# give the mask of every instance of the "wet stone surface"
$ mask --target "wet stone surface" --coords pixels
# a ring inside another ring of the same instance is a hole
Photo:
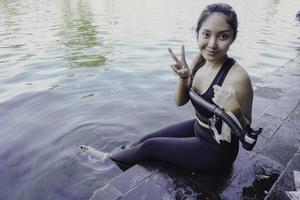
[[[286,191],[295,191],[296,189],[294,181],[293,171],[296,170],[300,171],[300,153],[295,153],[293,157],[289,163],[288,164],[286,168],[281,175],[278,180],[274,185],[270,192],[266,198],[268,200],[289,200],[288,195],[287,197]]]
[[[109,185],[95,192],[93,199],[150,199],[161,200],[174,199],[243,199],[260,199],[266,195],[266,191],[268,191],[276,180],[283,168],[280,164],[262,155],[258,155],[249,160],[237,161],[233,167],[227,171],[216,173],[202,173],[185,170],[163,163],[145,163],[138,165],[123,173],[123,178],[118,177],[112,181]],[[140,179],[134,187],[131,180],[137,180]],[[127,191],[123,189],[127,186]],[[144,178],[140,178],[142,174]]]
[[[269,134],[272,133],[272,128],[271,131],[268,129],[269,125],[264,126],[266,130],[259,139],[267,138],[264,145],[259,145],[254,149],[256,152],[260,152],[266,156],[281,163],[283,165],[287,165],[293,155],[298,149],[300,145],[300,135],[299,131],[300,125],[299,126],[300,112],[300,108],[299,104],[288,116],[285,121],[282,121],[282,124],[279,124],[279,121],[273,120],[272,122],[271,118],[269,124],[273,125],[273,134]]]
[[[134,169],[142,168],[152,172],[151,176],[146,178],[133,190],[128,191],[121,199],[136,199],[132,197],[138,197],[144,199],[208,199],[221,199],[220,194],[223,190],[232,175],[232,170],[225,171],[221,173],[215,174],[217,173],[212,174],[195,172],[172,166],[165,163],[161,163],[158,165],[154,163],[148,162],[141,165],[137,165],[133,167],[130,171],[135,171]],[[145,194],[149,194],[148,196],[144,196]]]
[[[255,94],[259,96],[262,96],[266,98],[275,99],[280,97],[283,92],[282,89],[278,88],[274,88],[259,86],[257,86],[257,89]]]
[[[263,199],[272,186],[275,181],[284,167],[280,164],[262,155],[258,155],[247,163],[229,186],[229,187],[224,190],[222,194],[222,199]]]
[[[90,199],[91,200],[107,200],[105,199],[113,200],[117,200],[121,198],[123,196],[122,193],[121,194],[119,190],[114,187],[110,185],[107,185],[102,188],[100,188],[95,191]]]

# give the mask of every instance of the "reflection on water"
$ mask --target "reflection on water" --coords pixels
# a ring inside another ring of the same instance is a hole
[[[97,45],[102,45],[99,42],[98,44],[96,26],[92,25],[93,17],[92,13],[90,12],[89,3],[85,3],[84,5],[82,1],[75,2],[67,1],[63,1],[62,9],[63,17],[63,26],[58,34],[61,38],[61,42],[64,46],[74,50],[87,48],[91,48]]]
[[[68,49],[68,53],[62,56],[67,62],[67,67],[98,67],[106,64],[107,59],[96,50],[91,51],[96,48],[100,48],[104,45],[100,33],[96,30],[96,26],[92,24],[93,20],[93,16],[90,10],[90,4],[85,1],[77,1],[74,5],[74,1],[64,1],[62,6],[63,20],[63,25],[59,28],[61,29],[57,34],[60,38],[59,44]],[[87,49],[90,51],[83,51]],[[106,34],[102,32],[101,34]]]
[[[68,62],[68,66],[71,67],[98,67],[102,65],[105,65],[106,60],[107,60],[104,56],[100,55],[87,55],[78,53],[78,54],[71,55],[67,55],[65,58]]]
[[[117,168],[106,168],[99,163],[91,163],[86,156],[79,151],[79,144],[86,144],[103,151],[117,151],[120,146],[129,143],[150,131],[192,117],[193,113],[191,106],[176,108],[171,100],[176,81],[168,66],[172,61],[166,49],[171,46],[178,53],[181,43],[186,45],[186,55],[189,61],[197,51],[197,47],[194,30],[199,13],[210,0],[198,1],[160,0],[43,0],[39,1],[27,0],[0,0],[0,137],[0,199],[42,199],[46,196],[50,199],[88,199],[96,189],[102,186],[119,173]],[[250,2],[246,3],[238,0],[229,0],[238,13],[240,23],[237,41],[233,44],[230,55],[237,59],[249,72],[254,82],[254,86],[267,74],[279,68],[300,52],[300,23],[295,20],[295,15],[300,7],[300,0],[271,0]],[[268,98],[276,98],[282,91],[274,91],[270,88],[264,88],[257,86],[257,95],[264,95]]]

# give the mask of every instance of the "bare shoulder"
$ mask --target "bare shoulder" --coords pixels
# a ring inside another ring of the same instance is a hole
[[[250,77],[246,70],[238,63],[236,62],[232,67],[232,69],[230,71],[230,76],[233,80],[234,81],[250,81]]]
[[[228,82],[229,82],[234,85],[244,86],[251,85],[251,80],[249,75],[245,69],[238,63],[236,62],[232,67],[230,71],[229,70]]]

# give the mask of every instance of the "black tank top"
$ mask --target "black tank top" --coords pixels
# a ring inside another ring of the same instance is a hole
[[[213,87],[215,85],[217,85],[222,86],[223,82],[224,82],[225,78],[229,71],[236,61],[232,58],[227,58],[223,65],[221,67],[211,84],[205,93],[201,95],[197,94],[200,96],[205,100],[210,103],[214,104],[212,100],[213,96],[214,96]],[[202,121],[207,124],[206,118],[207,119],[213,116],[213,114],[209,113],[205,108],[198,106],[197,107],[193,100],[191,97],[191,101],[196,110],[196,114],[198,118]]]

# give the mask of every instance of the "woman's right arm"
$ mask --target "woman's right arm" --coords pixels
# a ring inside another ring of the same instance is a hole
[[[184,79],[183,79],[179,76],[178,75],[178,80],[175,91],[174,98],[175,103],[177,106],[181,106],[186,104],[189,100],[190,99],[189,94],[189,85],[191,84],[190,81],[192,81],[190,77],[191,73],[192,73],[193,69],[198,62],[198,61],[200,58],[200,52],[193,60],[190,66],[190,70],[189,68],[190,73],[189,77]]]
[[[177,85],[175,91],[174,100],[177,106],[181,106],[185,104],[189,101],[190,97],[189,96],[189,87],[188,89],[189,81],[190,77],[183,79],[179,77],[178,76],[178,80]]]

